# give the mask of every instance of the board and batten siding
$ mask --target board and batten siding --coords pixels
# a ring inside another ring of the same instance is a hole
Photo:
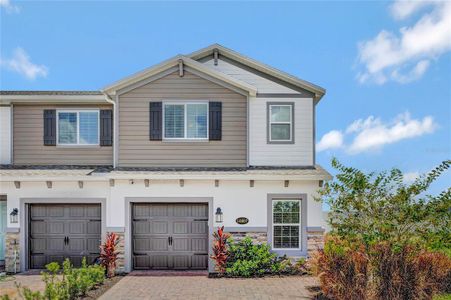
[[[191,73],[185,71],[184,77],[180,77],[177,71],[155,81],[136,88],[119,96],[119,142],[118,167],[242,167],[247,165],[247,97]],[[193,100],[218,101],[222,102],[222,141],[197,141],[193,142],[187,141],[180,142],[168,141],[149,141],[149,101],[170,101],[172,100]]]
[[[11,106],[0,106],[0,164],[10,164],[11,162]]]
[[[312,98],[263,98],[249,97],[250,124],[249,163],[252,166],[311,166],[314,164],[313,145],[313,114],[314,104]],[[293,102],[295,107],[294,116],[294,144],[267,144],[267,130],[268,126],[267,113],[267,102]]]
[[[13,110],[13,163],[17,165],[113,165],[113,147],[87,146],[44,146],[43,137],[44,132],[43,123],[43,112],[47,109],[112,109],[111,105],[70,105],[14,105]]]
[[[222,59],[218,59],[218,64],[214,66],[214,60],[213,59],[202,62],[207,66],[215,70],[226,74],[237,79],[245,82],[250,84],[254,86],[258,89],[258,93],[264,94],[265,93],[289,93],[287,94],[299,93],[294,90],[280,84],[258,75],[245,69],[234,65]]]

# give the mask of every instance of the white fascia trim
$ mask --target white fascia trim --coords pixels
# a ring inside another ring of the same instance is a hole
[[[307,81],[301,79],[282,71],[257,61],[225,47],[221,45],[217,44],[212,45],[207,47],[199,50],[187,55],[189,57],[195,60],[209,54],[215,49],[218,49],[221,54],[229,58],[260,71],[265,73],[307,90],[314,93],[317,101],[326,93],[325,89]]]
[[[0,95],[0,104],[23,103],[66,103],[70,104],[77,103],[82,103],[103,104],[107,102],[104,95]]]
[[[188,57],[182,55],[178,55],[159,64],[132,75],[103,88],[101,92],[112,95],[115,95],[116,91],[120,90],[128,86],[164,71],[172,67],[177,66],[181,59],[185,65],[188,66],[214,78],[218,79],[248,92],[251,96],[255,96],[257,93],[257,89],[253,86],[222,73],[211,69],[200,63]]]

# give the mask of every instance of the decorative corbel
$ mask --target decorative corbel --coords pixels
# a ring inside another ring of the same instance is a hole
[[[184,69],[183,60],[181,59],[178,60],[179,72],[179,76],[182,77],[184,76]]]

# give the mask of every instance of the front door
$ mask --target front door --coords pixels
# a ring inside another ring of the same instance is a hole
[[[133,265],[134,269],[207,269],[208,263],[208,205],[200,203],[176,203],[172,204],[162,203],[136,203],[132,205]]]
[[[80,266],[83,257],[86,257],[88,264],[92,263],[99,254],[99,249],[101,237],[101,208],[100,204],[30,204],[30,211],[29,233],[30,269],[43,269],[47,263],[54,262],[62,263],[64,259],[69,258],[74,266]]]

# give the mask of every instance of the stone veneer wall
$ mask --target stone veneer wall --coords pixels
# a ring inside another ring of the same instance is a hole
[[[20,272],[20,236],[19,232],[7,232],[5,239],[5,269],[7,273],[16,273]],[[16,266],[13,265],[16,257]]]
[[[119,239],[119,241],[116,247],[116,251],[118,252],[118,255],[116,263],[116,273],[124,273],[125,271],[125,236],[124,232],[115,232]]]
[[[324,230],[308,230],[307,233],[307,248],[308,258],[310,258],[314,252],[320,249],[324,249],[324,240],[325,234]]]
[[[227,232],[232,235],[233,240],[237,242],[242,240],[246,237],[250,237],[254,243],[261,243],[259,244],[266,243],[267,241],[267,233],[265,232]]]

